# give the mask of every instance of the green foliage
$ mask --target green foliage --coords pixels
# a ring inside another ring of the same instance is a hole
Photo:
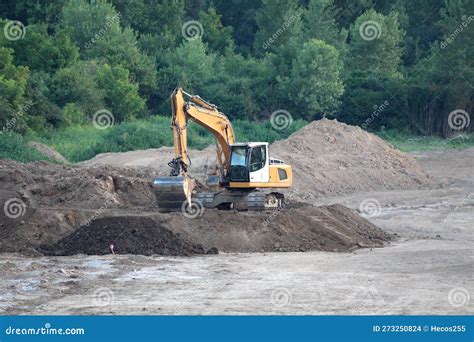
[[[164,146],[173,146],[173,138],[169,117],[157,116],[150,118],[117,124],[105,130],[98,130],[92,124],[65,127],[60,129],[48,130],[40,134],[34,134],[27,137],[52,146],[68,160],[74,162],[90,159],[99,153],[112,152],[122,152],[140,149],[158,148]],[[274,130],[268,120],[258,123],[242,120],[238,120],[232,123],[239,141],[267,141],[271,142],[288,137],[292,133],[304,126],[307,122],[296,119],[288,129],[281,131]],[[188,128],[188,143],[191,148],[202,149],[214,143],[214,139],[210,133],[198,125],[191,122]]]
[[[71,36],[75,42],[79,47],[84,58],[89,59],[103,59],[112,66],[121,65],[126,66],[133,75],[134,79],[142,86],[142,92],[147,95],[155,88],[156,76],[156,72],[153,58],[147,55],[140,50],[136,35],[130,27],[121,28],[120,21],[121,13],[117,12],[112,4],[102,1],[97,1],[90,3],[84,0],[68,0],[63,8],[60,22],[62,27],[71,31]]]
[[[5,134],[0,134],[0,159],[11,159],[16,160],[22,162],[28,162],[42,160],[48,160],[47,158],[38,152],[34,148],[27,146],[27,140],[22,135],[15,133],[9,132]]]
[[[339,58],[339,52],[332,46],[327,44],[320,40],[312,40],[303,44],[303,46],[292,65],[289,77],[278,78],[282,91],[291,95],[290,99],[293,104],[292,108],[296,108],[303,113],[303,117],[307,119],[314,119],[317,115],[334,113],[338,109],[339,99],[343,92],[344,86],[341,79],[342,63]]]
[[[64,111],[63,117],[63,121],[66,126],[69,126],[83,124],[86,122],[86,116],[79,106],[74,103],[69,103],[64,106],[63,113]]]
[[[165,63],[159,75],[160,92],[163,96],[162,104],[176,86],[181,86],[189,92],[199,94],[199,90],[205,90],[207,85],[209,85],[214,74],[215,59],[215,55],[207,51],[206,46],[200,39],[185,41],[174,51],[169,51],[165,57]],[[169,102],[165,102],[165,106],[160,109],[169,111]],[[202,96],[206,96],[201,92]]]
[[[73,103],[84,113],[91,115],[98,110],[105,108],[103,99],[104,95],[104,90],[99,89],[93,77],[97,67],[96,63],[86,62],[82,62],[69,67],[61,69],[52,77],[50,86],[52,93],[52,97],[55,103],[62,108],[68,104]],[[63,124],[61,119],[60,124]]]
[[[341,55],[344,53],[348,33],[346,29],[340,29],[336,20],[337,11],[333,0],[309,0],[308,8],[304,16],[304,29],[305,37],[313,39],[321,40],[336,47]]]
[[[97,80],[98,87],[104,91],[104,100],[106,107],[114,114],[115,120],[118,120],[119,122],[141,116],[145,107],[145,101],[138,95],[138,84],[130,82],[128,70],[119,65],[112,67],[106,64],[100,67],[95,73],[95,77]]]
[[[255,38],[254,47],[257,54],[262,54],[267,51],[274,51],[279,46],[288,42],[290,38],[301,34],[302,24],[301,16],[303,11],[299,6],[297,0],[262,0],[262,6],[256,11],[256,21],[258,28]]]
[[[203,27],[203,41],[208,44],[209,48],[214,51],[223,51],[234,48],[234,43],[232,37],[232,27],[224,27],[221,22],[221,18],[222,16],[217,13],[215,7],[211,7],[206,11],[201,11],[199,14],[199,20]]]
[[[403,51],[401,44],[405,33],[399,27],[397,11],[385,16],[372,9],[367,11],[357,19],[351,27],[350,33],[349,56],[347,62],[348,70],[353,71],[358,71],[365,70],[371,73],[382,74],[388,76],[397,77],[401,76],[400,70],[401,58]]]
[[[52,73],[59,69],[73,64],[78,61],[79,51],[66,32],[59,32],[54,35],[49,35],[47,31],[47,26],[43,24],[27,25],[25,37],[16,41],[9,41],[5,39],[2,40],[2,45],[12,48],[15,52],[15,64],[27,66],[32,70],[43,71],[48,73]]]
[[[355,0],[348,3],[342,0],[249,0],[227,1],[201,0],[121,0],[67,0],[54,2],[18,0],[0,2],[0,26],[7,31],[12,19],[21,22],[18,40],[0,34],[0,122],[3,130],[52,140],[74,160],[81,160],[103,151],[118,151],[170,143],[168,127],[163,118],[149,118],[160,113],[169,113],[169,95],[177,85],[215,104],[230,117],[243,137],[259,136],[259,140],[271,140],[277,137],[266,121],[276,109],[289,110],[296,122],[332,115],[343,121],[371,130],[392,129],[448,137],[456,133],[448,124],[448,114],[459,108],[470,114],[471,124],[462,133],[473,131],[474,90],[471,83],[474,78],[474,40],[472,0]],[[113,112],[116,126],[100,133],[90,125],[92,115],[101,108]],[[196,19],[203,27],[202,39],[190,40],[182,34],[183,24]],[[190,140],[196,146],[206,146],[210,141],[206,131],[198,127],[190,129]],[[153,128],[145,128],[151,121]],[[84,148],[77,146],[78,139]]]
[[[13,65],[13,50],[4,47],[0,47],[0,123],[2,126],[6,125],[8,120],[15,119],[15,116],[18,117],[17,113],[21,105],[25,103],[25,92],[28,75],[28,67],[17,66]],[[23,118],[16,118],[19,120]]]
[[[454,136],[448,139],[444,139],[440,137],[419,135],[395,130],[390,130],[388,131],[382,131],[376,132],[377,135],[394,145],[398,149],[405,152],[433,150],[458,149],[462,149],[472,147],[474,146],[474,134],[466,135],[460,135]]]

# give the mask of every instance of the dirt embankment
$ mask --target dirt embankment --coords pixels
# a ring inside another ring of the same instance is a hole
[[[359,247],[378,247],[391,238],[387,234],[343,206],[316,207],[302,202],[320,196],[339,194],[362,190],[379,190],[397,188],[417,188],[429,185],[431,180],[412,158],[398,151],[380,139],[355,127],[328,120],[321,120],[308,125],[285,140],[270,145],[272,157],[280,158],[292,165],[294,172],[294,183],[290,205],[278,212],[227,212],[207,209],[201,217],[194,219],[185,218],[181,213],[157,214],[151,182],[157,175],[168,175],[167,162],[173,157],[171,148],[100,155],[75,167],[41,162],[24,164],[5,160],[0,161],[0,201],[4,207],[0,219],[0,252],[11,252],[59,254],[73,254],[77,253],[100,254],[111,253],[110,244],[114,245],[116,253],[188,255],[195,253],[213,253],[217,250],[231,252],[321,250],[344,251]],[[214,168],[213,147],[198,152],[192,151],[193,163],[192,173],[201,177]]]

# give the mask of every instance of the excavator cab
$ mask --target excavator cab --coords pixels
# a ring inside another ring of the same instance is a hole
[[[244,182],[248,183],[253,182],[268,182],[269,178],[269,168],[268,143],[243,143],[231,145],[231,154],[229,171],[228,178],[227,176],[229,182]]]

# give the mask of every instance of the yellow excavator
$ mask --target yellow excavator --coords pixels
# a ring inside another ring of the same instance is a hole
[[[284,195],[276,190],[283,188],[290,188],[292,184],[292,168],[280,160],[269,157],[269,142],[259,142],[237,143],[233,128],[227,116],[218,110],[217,106],[204,100],[199,96],[186,93],[182,88],[176,88],[171,97],[172,113],[171,125],[174,137],[174,148],[175,156],[168,164],[171,168],[170,176],[156,178],[153,183],[159,211],[164,212],[177,211],[196,202],[202,207],[211,208],[245,210],[256,210],[275,209],[280,208],[284,199]],[[207,185],[213,191],[195,191],[195,181],[187,174],[191,164],[187,143],[187,127],[190,119],[212,133],[216,140],[217,152],[217,167],[214,175],[208,176]]]

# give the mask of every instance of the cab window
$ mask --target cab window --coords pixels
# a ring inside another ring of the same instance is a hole
[[[244,182],[248,181],[247,157],[247,152],[248,150],[246,146],[233,146],[231,154],[231,163],[230,167],[229,176],[230,181],[239,182]]]
[[[266,163],[266,150],[265,146],[259,146],[252,148],[251,152],[249,170],[251,172],[257,171],[264,167]]]

